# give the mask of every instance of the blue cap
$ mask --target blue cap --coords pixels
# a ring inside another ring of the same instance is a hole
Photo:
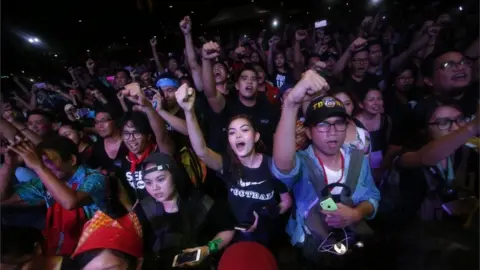
[[[178,88],[179,86],[179,84],[177,80],[169,78],[160,78],[156,83],[156,87],[158,88],[162,88],[171,87]]]

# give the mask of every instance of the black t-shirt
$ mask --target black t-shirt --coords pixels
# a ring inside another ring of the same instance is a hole
[[[146,269],[171,269],[172,263],[175,255],[181,253],[183,249],[206,245],[210,241],[220,232],[224,231],[233,230],[235,225],[235,220],[227,204],[214,203],[206,215],[202,224],[198,225],[198,231],[190,232],[193,236],[194,246],[184,246],[181,244],[177,247],[166,248],[161,250],[159,256],[158,260],[154,263],[146,265]],[[142,226],[144,243],[145,258],[147,263],[151,258],[151,252],[158,237],[153,230],[152,225],[148,220],[142,207],[139,205],[133,209]],[[161,228],[165,228],[165,232],[172,233],[182,233],[183,228],[185,228],[180,212],[175,213],[165,213],[153,221],[163,224]],[[188,204],[183,204],[185,205],[202,207],[203,205],[201,200],[202,196],[193,196]],[[190,213],[196,213],[195,209],[186,209],[180,206],[181,211],[187,211]],[[162,206],[159,202],[159,210]]]
[[[120,146],[119,150],[115,159],[110,159],[105,150],[104,138],[99,138],[93,145],[92,153],[88,163],[93,168],[99,168],[104,169],[110,172],[116,172],[121,166],[121,161],[128,153],[128,148],[122,143]]]
[[[359,82],[355,80],[349,75],[347,79],[346,80],[345,85],[346,89],[356,94],[360,93],[364,93],[370,89],[380,89],[380,78],[367,72],[365,75],[363,80]]]
[[[205,95],[203,92],[197,92],[196,101],[195,107],[196,111],[202,120],[201,124],[208,147],[214,151],[218,153],[225,152],[227,143],[227,136],[226,127],[228,123],[228,116],[225,114],[220,113],[220,114],[215,113],[211,108]],[[228,95],[225,95],[226,100],[237,96],[237,90],[233,88],[229,91]]]
[[[280,89],[285,83],[293,83],[295,82],[292,69],[286,68],[286,73],[281,72],[277,70],[275,70],[274,75],[273,73],[272,79],[274,86]]]
[[[231,160],[228,155],[222,155],[223,167],[222,171],[218,176],[225,182],[228,192],[228,200],[233,213],[238,223],[254,224],[254,219],[253,210],[261,214],[263,206],[272,209],[278,205],[279,199],[279,195],[288,192],[287,187],[280,181],[273,177],[269,167],[268,156],[264,155],[261,165],[257,168],[249,168],[241,166],[243,176],[240,180],[238,176],[234,176],[231,167]]]
[[[264,95],[258,95],[256,104],[252,107],[247,107],[239,100],[238,96],[229,96],[224,109],[220,114],[227,122],[224,127],[225,131],[224,136],[226,144],[227,142],[227,134],[226,132],[228,120],[235,116],[244,114],[250,117],[254,123],[253,123],[260,134],[260,138],[266,146],[265,154],[271,154],[273,150],[273,136],[276,130],[277,125],[279,121],[281,111],[279,106],[268,102]],[[226,145],[225,143],[224,148],[225,150]]]
[[[123,174],[120,178],[122,183],[126,190],[129,197],[132,201],[141,200],[148,196],[149,196],[145,188],[145,183],[143,180],[142,168],[141,164],[138,164],[133,172],[131,170],[131,163],[128,157],[128,151],[127,154],[121,158],[121,169]],[[157,148],[154,152],[159,150]]]

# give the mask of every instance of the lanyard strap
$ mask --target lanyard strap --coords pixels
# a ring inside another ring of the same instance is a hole
[[[328,181],[328,177],[326,173],[325,167],[323,163],[316,153],[315,154],[315,155],[320,165],[321,165],[324,176],[324,180],[325,186],[328,186],[329,182]],[[333,183],[339,183],[343,179],[344,173],[344,157],[342,153],[340,153],[341,155],[341,175],[339,179],[335,182]],[[332,190],[331,188],[330,191]]]
[[[436,166],[443,180],[446,181],[446,184],[451,185],[454,179],[454,173],[452,161],[450,155],[447,159],[447,165],[446,169],[442,168],[441,163],[438,163]]]

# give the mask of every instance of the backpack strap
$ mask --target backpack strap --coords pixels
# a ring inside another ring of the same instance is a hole
[[[353,203],[351,197],[356,189],[363,164],[365,155],[363,151],[352,147],[350,154],[350,160],[348,166],[348,170],[346,176],[345,184],[350,188],[350,196],[347,196],[344,188],[342,191],[341,196],[341,200],[348,205],[352,205]]]
[[[155,241],[153,245],[153,251],[157,252],[158,251],[160,250],[165,239],[164,235],[159,235],[152,222],[153,218],[157,216],[161,216],[163,214],[164,210],[162,205],[161,204],[157,204],[155,200],[150,196],[145,197],[147,198],[142,199],[139,203],[143,210],[150,226],[152,229],[156,237]]]

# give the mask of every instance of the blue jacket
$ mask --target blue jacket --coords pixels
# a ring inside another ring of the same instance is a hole
[[[305,239],[304,228],[305,217],[312,206],[318,201],[318,197],[313,186],[309,180],[308,170],[303,160],[308,157],[312,159],[318,167],[322,170],[322,168],[314,154],[312,146],[309,146],[306,150],[297,152],[295,160],[295,167],[288,173],[283,173],[279,171],[275,164],[272,164],[272,172],[274,176],[285,184],[288,188],[292,190],[296,205],[296,213],[292,213],[296,218],[291,217],[287,226],[287,232],[291,237],[291,241],[292,245],[303,243]],[[352,200],[355,206],[364,201],[370,202],[374,208],[374,213],[368,218],[370,219],[375,216],[380,198],[380,193],[374,183],[368,159],[364,159],[356,189],[353,191]],[[345,177],[349,177],[347,175],[350,160],[351,148],[345,146],[341,149],[345,152]]]

